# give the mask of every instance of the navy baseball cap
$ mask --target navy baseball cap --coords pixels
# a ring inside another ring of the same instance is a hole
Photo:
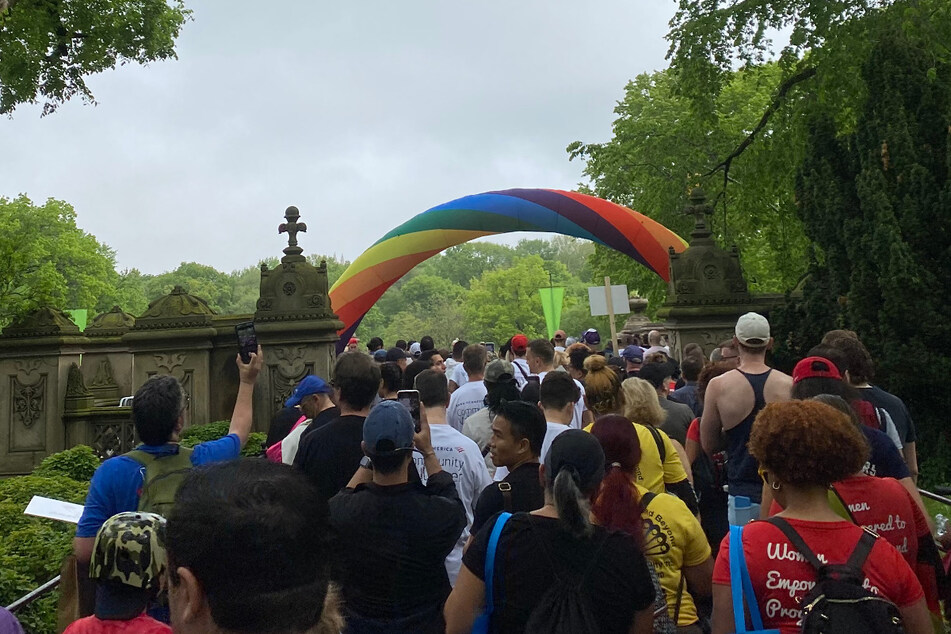
[[[333,390],[324,380],[317,376],[313,375],[308,375],[302,379],[291,396],[285,401],[285,406],[290,407],[298,405],[304,397],[314,394],[330,394]]]
[[[633,345],[628,345],[621,353],[621,357],[630,362],[643,362],[643,350],[639,346]]]
[[[374,406],[365,420],[363,427],[363,440],[365,444],[367,453],[375,456],[390,455],[412,449],[415,426],[413,419],[409,411],[401,402],[384,400]]]

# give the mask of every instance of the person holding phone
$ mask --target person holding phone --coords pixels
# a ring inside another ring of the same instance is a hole
[[[446,566],[450,581],[454,586],[462,561],[462,555],[473,519],[473,510],[482,491],[492,481],[477,444],[447,423],[447,406],[449,402],[448,386],[444,375],[433,370],[426,370],[417,377],[416,382],[420,403],[430,427],[432,446],[441,465],[441,469],[450,473],[455,481],[458,494],[465,508],[467,523],[458,540],[456,546],[446,559]],[[428,467],[424,460],[416,456],[415,463],[421,479],[425,482],[429,474]]]
[[[441,610],[451,589],[444,561],[455,546],[467,523],[465,510],[459,498],[452,474],[443,470],[432,442],[430,426],[424,409],[421,413],[420,431],[415,434],[413,420],[408,410],[398,401],[383,401],[373,408],[364,422],[361,447],[366,456],[346,487],[329,501],[330,522],[337,536],[338,561],[332,576],[341,589],[348,631],[402,633],[443,633],[445,626]],[[409,481],[408,472],[414,449],[420,454],[428,476],[426,484]]]

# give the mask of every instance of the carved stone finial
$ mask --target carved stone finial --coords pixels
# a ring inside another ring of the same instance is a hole
[[[285,212],[285,218],[287,222],[279,224],[278,233],[288,233],[288,246],[282,251],[286,254],[282,261],[300,261],[304,260],[302,255],[303,249],[298,246],[297,237],[298,232],[307,232],[306,224],[297,222],[300,217],[299,210],[293,206],[289,206]]]
[[[693,215],[695,219],[695,225],[690,237],[697,239],[702,239],[709,238],[711,234],[706,222],[706,216],[712,214],[713,210],[711,206],[707,204],[705,193],[701,187],[696,187],[691,190],[689,198],[690,203],[684,209],[684,215]]]

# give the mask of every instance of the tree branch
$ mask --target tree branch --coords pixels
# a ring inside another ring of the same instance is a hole
[[[772,115],[778,110],[786,96],[793,86],[811,78],[817,73],[815,67],[809,67],[786,79],[779,87],[772,101],[763,114],[758,124],[744,140],[724,159],[703,176],[707,177],[722,169],[728,174],[732,161],[740,156],[755,139],[757,135],[767,124]]]

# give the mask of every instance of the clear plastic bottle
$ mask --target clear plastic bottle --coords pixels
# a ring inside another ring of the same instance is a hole
[[[948,532],[948,518],[942,514],[938,513],[935,517],[936,536],[940,538],[945,536]]]

